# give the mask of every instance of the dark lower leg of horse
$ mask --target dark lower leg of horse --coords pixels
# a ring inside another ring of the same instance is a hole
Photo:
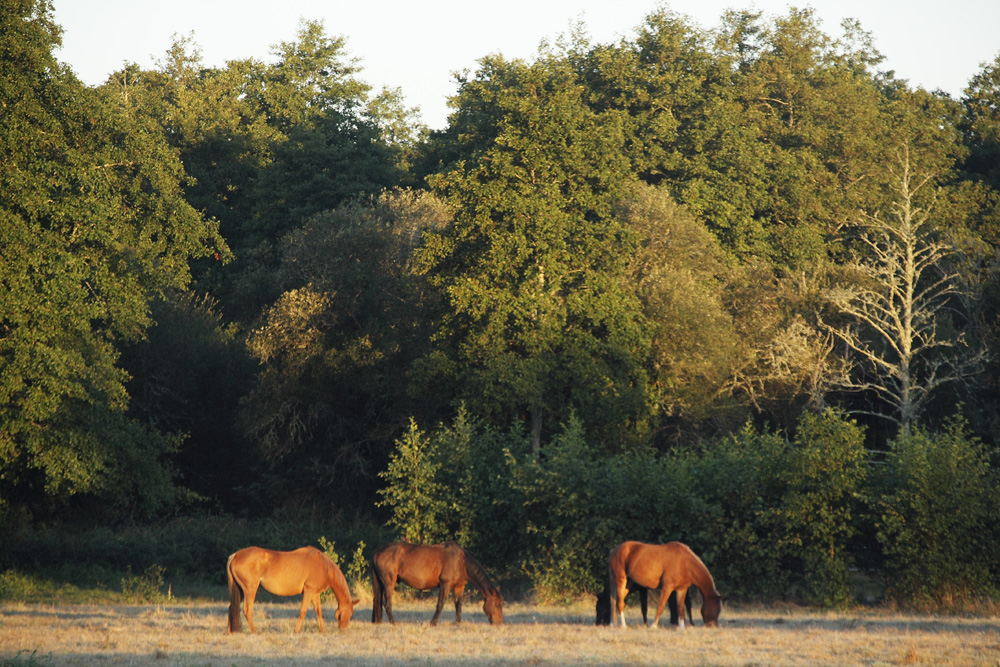
[[[392,598],[391,589],[387,588],[385,590],[384,606],[386,614],[389,620],[390,624],[395,624],[392,608]]]
[[[456,624],[461,623],[462,599],[462,595],[457,593],[456,592],[455,598]]]
[[[437,624],[444,605],[447,593],[447,589],[443,583],[442,583],[439,590],[439,594],[437,603],[435,613],[430,623],[433,627]]]

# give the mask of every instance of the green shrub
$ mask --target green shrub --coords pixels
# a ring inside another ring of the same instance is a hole
[[[411,419],[408,431],[397,441],[387,469],[379,475],[386,480],[386,486],[379,492],[383,499],[378,502],[378,506],[389,507],[392,513],[389,524],[398,530],[403,540],[413,543],[432,543],[452,538],[445,520],[450,506],[449,497],[453,492],[441,481],[441,458],[437,450],[435,441],[419,428],[415,421]]]
[[[429,543],[452,539],[468,550],[489,569],[502,575],[512,575],[519,570],[523,553],[523,498],[511,482],[510,458],[529,447],[527,438],[517,426],[505,434],[485,427],[461,408],[450,425],[441,425],[428,435],[412,422],[407,433],[398,440],[387,470],[381,475],[388,483],[380,492],[383,498],[379,505],[391,507],[392,513],[389,523],[405,540],[416,543]]]
[[[985,595],[996,595],[997,560],[1000,494],[995,471],[991,471],[987,454],[981,442],[969,434],[964,419],[956,417],[950,420],[941,432],[933,434],[917,426],[911,434],[891,443],[884,471],[872,502],[876,518],[877,537],[885,556],[891,593],[902,601],[917,605],[950,605]]]
[[[693,469],[691,494],[699,500],[699,510],[692,519],[691,545],[712,572],[718,588],[729,598],[783,597],[790,589],[793,572],[789,568],[773,525],[766,515],[781,504],[785,486],[782,479],[787,459],[788,442],[779,434],[758,430],[747,423],[741,430],[714,443],[688,452]]]
[[[149,603],[159,603],[167,600],[168,596],[161,591],[164,584],[165,569],[159,565],[153,564],[146,568],[142,575],[133,576],[130,569],[126,576],[121,579],[121,587],[124,599],[134,604]]]
[[[844,605],[850,600],[848,541],[854,532],[853,514],[861,496],[866,470],[866,451],[864,447],[864,429],[830,409],[821,414],[805,413],[800,420],[792,446],[787,451],[784,467],[779,476],[785,485],[780,504],[765,514],[779,536],[779,547],[802,564],[793,569],[801,573],[802,592],[807,601],[827,606]]]

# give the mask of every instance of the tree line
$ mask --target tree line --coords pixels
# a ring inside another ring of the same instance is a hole
[[[270,63],[251,59],[205,67],[193,36],[181,36],[152,70],[129,64],[96,87],[85,86],[53,54],[61,35],[47,0],[17,0],[2,9],[0,231],[0,521],[12,527],[82,516],[110,522],[197,510],[255,516],[285,511],[363,514],[425,538],[447,529],[483,546],[487,563],[539,563],[535,581],[568,590],[593,584],[597,539],[688,539],[732,567],[749,553],[776,554],[759,586],[797,585],[820,599],[843,599],[847,567],[897,550],[894,573],[929,582],[910,561],[931,533],[953,544],[960,534],[997,544],[1000,517],[984,508],[971,528],[918,527],[933,514],[920,495],[934,487],[942,503],[955,501],[959,487],[941,482],[960,469],[975,482],[964,505],[988,508],[996,496],[997,256],[1000,224],[1000,59],[983,64],[960,99],[914,87],[884,68],[873,37],[854,21],[828,36],[808,8],[773,17],[730,10],[709,30],[663,7],[618,43],[594,43],[581,25],[525,61],[484,55],[475,71],[461,74],[446,129],[430,133],[397,90],[372,91],[341,37],[329,37],[321,22],[303,21],[293,41],[276,44]],[[995,564],[950,581],[997,586]],[[407,452],[424,440],[436,443],[424,466],[405,463]],[[947,566],[969,565],[957,555],[934,557]]]

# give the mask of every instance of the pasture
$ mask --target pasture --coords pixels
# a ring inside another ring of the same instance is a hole
[[[348,630],[338,631],[333,623],[320,635],[311,610],[301,634],[293,634],[300,600],[259,602],[255,614],[260,635],[227,633],[227,605],[221,602],[138,605],[62,605],[13,603],[0,605],[0,665],[189,665],[193,666],[469,664],[498,665],[682,665],[739,667],[760,666],[879,665],[1000,666],[1000,618],[912,614],[869,609],[829,612],[783,607],[724,607],[718,629],[703,628],[696,608],[696,627],[685,630],[641,628],[637,604],[631,599],[625,611],[630,628],[594,627],[593,603],[581,602],[567,607],[512,603],[505,605],[504,626],[488,625],[479,599],[466,602],[462,625],[454,626],[454,608],[449,602],[437,627],[429,626],[434,604],[430,599],[399,599],[396,606],[397,625],[372,625],[370,603],[360,603]],[[328,599],[323,603],[328,614],[334,603]]]

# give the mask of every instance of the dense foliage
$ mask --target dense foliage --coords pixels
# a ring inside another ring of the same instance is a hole
[[[770,18],[751,11],[728,11],[711,31],[663,8],[618,43],[593,44],[581,28],[525,62],[492,54],[459,79],[447,128],[428,133],[397,90],[372,91],[340,38],[309,20],[265,62],[243,59],[207,68],[192,37],[180,37],[153,70],[127,65],[98,87],[86,87],[52,55],[60,39],[47,0],[14,0],[0,11],[0,529],[19,535],[74,519],[97,525],[205,511],[223,516],[361,516],[416,541],[456,538],[499,572],[558,598],[598,587],[606,551],[621,539],[685,540],[701,554],[729,595],[794,597],[841,605],[858,577],[884,581],[890,594],[911,601],[971,600],[999,589],[997,504],[1000,287],[996,270],[1000,240],[1000,57],[973,76],[961,100],[913,87],[883,69],[873,36],[849,21],[837,38],[824,33],[810,9]]]

